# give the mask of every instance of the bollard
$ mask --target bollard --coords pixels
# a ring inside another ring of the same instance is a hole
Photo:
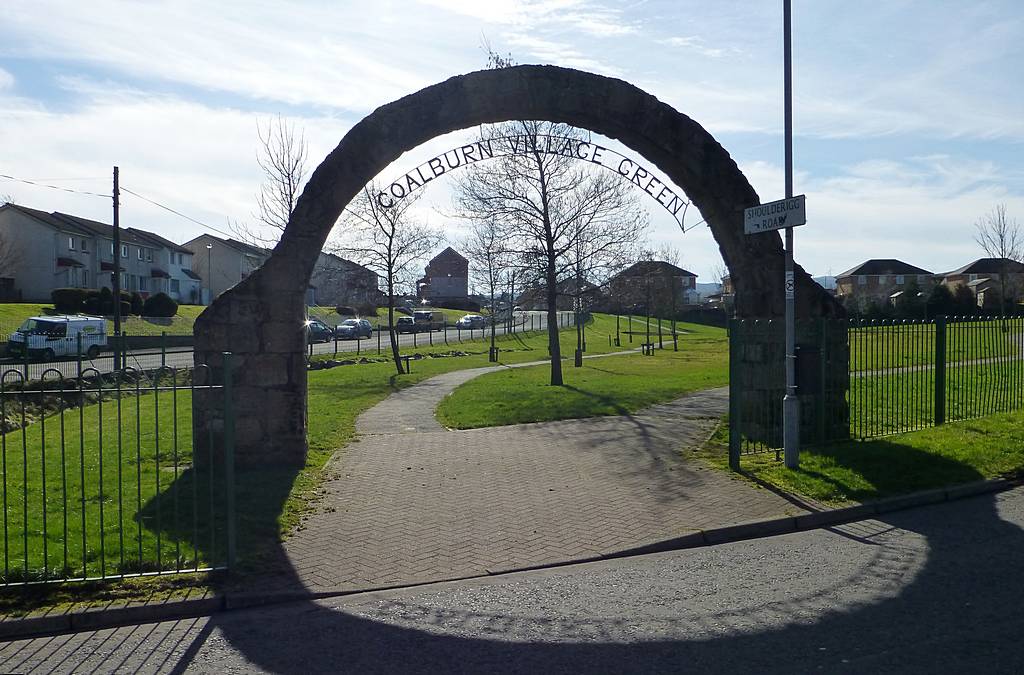
[[[382,354],[381,353],[381,333],[380,326],[378,323],[377,334],[377,347],[378,355]]]
[[[443,324],[444,342],[446,346],[448,345],[447,326],[447,321],[445,320]]]

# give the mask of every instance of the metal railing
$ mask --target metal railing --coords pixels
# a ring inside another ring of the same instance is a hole
[[[148,371],[128,367],[110,374],[86,367],[78,377],[67,377],[58,368],[49,368],[32,382],[18,368],[0,371],[0,478],[2,485],[2,586],[219,570],[230,567],[234,559],[234,450],[230,354],[225,354],[224,382],[213,384],[211,368],[201,365],[190,371],[168,367]],[[225,398],[225,431],[219,448],[210,437],[205,453],[194,449],[191,399],[198,390],[218,390]]]
[[[464,342],[486,340],[491,335],[491,324],[488,320],[485,324],[475,328],[466,328],[445,321],[439,328],[429,330],[424,327],[413,327],[397,326],[396,333],[399,337],[407,336],[404,344],[400,344],[400,349],[429,347],[441,345],[460,344]],[[333,336],[324,344],[333,345],[333,355],[338,356],[342,351],[357,356],[368,354],[384,355],[390,353],[389,328],[387,323],[381,322],[373,326],[373,335],[369,338],[360,338],[353,340],[343,339],[338,336],[337,328],[341,323],[334,325],[326,323],[334,332]],[[546,319],[540,315],[531,314],[508,320],[498,320],[495,324],[499,335],[511,335],[546,330]],[[559,311],[557,325],[561,328],[574,326],[575,316],[570,312]],[[309,356],[321,355],[331,353],[332,349],[316,345],[311,342],[306,349]],[[355,347],[341,348],[354,341]],[[364,346],[364,341],[370,344]]]
[[[931,320],[824,320],[797,323],[797,370],[801,407],[801,432],[805,444],[878,437],[1024,408],[1024,317],[938,317]],[[730,443],[733,454],[781,451],[781,402],[784,391],[782,326],[780,321],[734,320],[730,326]]]

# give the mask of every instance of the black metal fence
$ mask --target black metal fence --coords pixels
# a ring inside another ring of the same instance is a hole
[[[963,420],[1024,407],[1024,317],[940,317],[930,320],[825,320],[797,322],[797,381],[801,407],[801,436],[805,444],[871,438],[929,427],[949,421]],[[785,391],[783,322],[779,320],[732,320],[730,327],[730,442],[732,453],[782,452],[782,399]]]
[[[145,370],[128,367],[108,374],[86,367],[79,376],[67,377],[60,368],[46,368],[36,380],[27,380],[20,368],[0,370],[0,481],[2,485],[2,585],[117,578],[130,576],[207,571],[229,567],[234,559],[234,438],[230,368],[225,368],[224,382],[213,384],[209,367],[199,366],[190,371],[169,367]],[[191,397],[199,390],[218,390],[225,398],[226,421],[223,444],[215,451],[194,452]]]

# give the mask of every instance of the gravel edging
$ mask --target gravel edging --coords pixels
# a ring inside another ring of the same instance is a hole
[[[896,511],[1005,491],[1024,484],[1022,479],[994,479],[917,492],[837,509],[814,510],[808,505],[810,513],[738,524],[698,531],[678,537],[599,555],[550,564],[515,568],[488,570],[488,574],[409,584],[318,592],[231,593],[209,598],[161,602],[23,618],[5,618],[0,621],[0,641],[49,636],[165,621],[209,616],[221,612],[277,604],[404,588],[560,567],[577,564],[708,546],[829,527],[867,519]]]

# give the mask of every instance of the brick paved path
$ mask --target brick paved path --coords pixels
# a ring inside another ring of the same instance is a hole
[[[314,515],[283,546],[294,573],[284,574],[277,585],[301,584],[312,590],[336,590],[454,578],[518,567],[573,560],[621,550],[706,528],[795,512],[793,505],[774,494],[682,458],[677,450],[704,442],[728,404],[726,389],[704,392],[631,415],[460,431],[445,431],[435,420],[432,412],[442,397],[463,382],[493,368],[444,374],[398,393],[362,415],[356,425],[362,436],[332,462],[325,496]]]

